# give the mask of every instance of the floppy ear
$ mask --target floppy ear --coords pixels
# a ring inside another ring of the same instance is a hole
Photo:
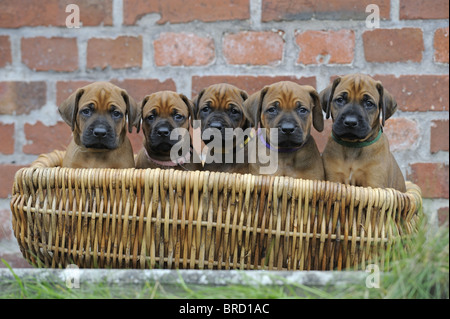
[[[252,127],[252,121],[248,116],[247,118],[247,114],[245,111],[246,107],[245,105],[245,101],[249,99],[247,92],[241,89],[240,94],[243,100],[243,113],[245,120],[245,124],[244,122],[243,128],[246,129],[250,127]]]
[[[340,76],[334,80],[332,84],[330,85],[325,89],[321,91],[319,95],[320,99],[320,102],[323,110],[326,114],[326,119],[330,118],[331,102],[333,98],[334,92],[338,84],[339,84],[341,80]]]
[[[379,107],[381,111],[382,117],[382,125],[384,128],[385,122],[385,121],[391,117],[395,112],[397,108],[397,103],[396,101],[390,93],[386,90],[384,88],[381,83],[382,82],[378,82],[376,85],[380,98],[379,99]]]
[[[205,89],[204,89],[194,98],[193,103],[194,106],[193,109],[194,118],[197,119],[198,119],[199,104],[202,97],[205,91]]]
[[[179,94],[180,97],[187,106],[189,111],[190,116],[190,120],[192,126],[193,125],[194,115],[194,103],[183,94]]]
[[[58,109],[59,112],[63,120],[70,126],[72,131],[74,131],[76,122],[76,116],[77,118],[79,100],[84,93],[84,89],[80,88],[75,92],[70,95],[66,100],[62,102]]]
[[[122,89],[121,94],[126,104],[127,115],[128,123],[128,129],[129,133],[132,133],[132,129],[134,125],[137,129],[137,132],[139,132],[140,128],[141,115],[140,114],[140,109],[134,99],[124,90],[123,91]]]
[[[246,117],[249,121],[252,127],[257,128],[260,121],[262,102],[266,93],[267,93],[269,87],[267,86],[261,90],[254,93],[244,102],[244,113]]]
[[[308,89],[314,105],[313,108],[312,112],[313,120],[313,125],[315,129],[319,132],[322,132],[324,127],[324,123],[322,109],[320,100],[318,92],[312,87],[308,85],[307,89]]]

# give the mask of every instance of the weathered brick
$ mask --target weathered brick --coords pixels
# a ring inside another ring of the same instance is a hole
[[[441,151],[449,151],[449,120],[432,120],[431,130],[430,149],[431,153],[435,153]]]
[[[386,121],[384,132],[388,138],[391,151],[399,151],[412,149],[417,142],[419,138],[421,133],[417,122],[416,121],[404,118],[391,118]]]
[[[400,0],[400,19],[404,20],[411,19],[449,19],[449,0],[435,0],[431,1],[421,0]]]
[[[31,69],[37,71],[49,71],[70,72],[78,69],[78,50],[76,38],[71,38],[53,37],[51,38],[39,37],[33,38],[22,38],[21,40],[22,62]]]
[[[104,69],[109,66],[113,69],[120,69],[136,67],[142,67],[143,47],[142,40],[142,36],[135,37],[129,36],[121,36],[114,39],[100,38],[93,38],[88,40],[87,51],[87,68],[99,68]]]
[[[250,9],[249,0],[211,0],[207,1],[201,0],[192,0],[188,1],[182,0],[126,0],[123,5],[124,15],[124,25],[134,25],[141,18],[145,15],[152,13],[157,13],[161,17],[157,22],[158,24],[171,23],[184,23],[196,20],[204,22],[208,22],[232,20],[245,20],[250,18]]]
[[[51,26],[66,27],[66,19],[71,13],[65,13],[66,6],[74,3],[79,6],[80,12],[80,23],[84,26],[97,26],[102,24],[108,26],[112,25],[112,0],[48,0],[44,1],[40,0],[2,0],[0,3],[0,28],[13,28],[43,26]]]
[[[284,32],[280,31],[276,32],[268,31],[256,32],[258,31],[246,31],[237,33],[225,35],[223,41],[223,54],[228,64],[271,65],[276,64],[282,61],[283,56],[284,44],[285,42],[283,38]]]
[[[169,32],[160,34],[159,38],[153,42],[154,50],[154,58],[156,66],[198,66],[211,64],[215,57],[215,50],[213,38],[205,37],[201,37],[191,33],[175,33]]]
[[[23,152],[27,154],[33,154],[37,155],[50,152],[56,150],[64,150],[70,142],[72,135],[70,127],[64,122],[59,122],[55,125],[51,126],[47,126],[38,120],[35,125],[25,124],[24,128],[26,139],[32,143],[23,146]]]
[[[377,29],[364,32],[362,36],[363,40],[365,58],[367,62],[385,63],[404,62],[410,61],[415,62],[421,62],[423,56],[424,46],[422,29],[416,28],[404,28],[400,29]]]
[[[7,198],[11,193],[14,180],[15,173],[21,168],[25,166],[21,165],[9,164],[0,164],[0,198]]]
[[[353,30],[325,31],[317,31],[311,30],[295,34],[295,40],[300,49],[297,63],[304,64],[347,64],[352,63],[354,56],[355,38],[355,34]]]
[[[9,36],[0,36],[0,68],[4,67],[7,65],[12,63],[11,46]]]
[[[381,81],[386,89],[391,92],[397,101],[399,110],[412,112],[419,111],[449,111],[449,75],[405,75],[397,77],[390,75],[376,75],[374,78]]]
[[[440,163],[414,163],[410,164],[411,172],[407,176],[407,180],[409,180],[416,184],[421,188],[423,198],[449,198],[449,168],[448,164]]]
[[[365,20],[370,13],[366,13],[366,7],[370,4],[377,4],[380,10],[380,17],[383,19],[389,19],[390,15],[390,1],[388,0],[338,0],[317,0],[315,1],[301,0],[294,1],[290,0],[262,0],[262,22],[289,20],[309,20],[313,18],[321,20]]]
[[[449,27],[445,28],[443,28],[437,29],[434,35],[434,60],[435,62],[444,63],[449,63]]]
[[[13,115],[14,114],[18,115],[31,113],[29,112],[33,110],[40,109],[46,102],[46,82],[37,81],[35,82],[0,82],[0,115],[5,114]]]
[[[292,76],[277,76],[273,77],[269,76],[230,76],[224,75],[222,76],[196,76],[192,77],[192,97],[196,96],[202,89],[213,84],[220,83],[228,83],[233,85],[244,90],[249,94],[251,94],[261,89],[265,86],[281,81],[290,81],[295,82],[301,85],[310,85],[315,87],[316,83],[316,77],[303,77],[299,78]]]
[[[0,123],[0,137],[1,135],[0,144],[0,154],[5,154],[5,155],[14,153],[14,144],[15,140],[14,133],[14,124],[6,124]]]

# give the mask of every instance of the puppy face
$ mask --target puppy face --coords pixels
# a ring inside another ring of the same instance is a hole
[[[158,154],[167,154],[171,149],[179,140],[171,140],[170,137],[172,131],[176,128],[185,128],[187,133],[189,129],[189,117],[193,118],[193,103],[184,95],[169,91],[162,91],[146,96],[142,102],[142,123],[145,139],[145,147],[149,153]]]
[[[359,74],[353,74],[338,78],[326,89],[320,93],[322,104],[327,115],[327,119],[331,115],[333,122],[332,130],[337,137],[350,140],[366,140],[374,130],[378,131],[380,127],[380,115],[381,117],[381,126],[396,111],[397,103],[387,90],[384,89],[380,81],[376,81],[367,75]]]
[[[79,89],[60,105],[59,110],[62,118],[72,127],[75,143],[86,148],[99,149],[114,149],[121,145],[126,135],[127,117],[129,130],[132,131],[132,126],[137,126],[139,131],[139,124],[138,109],[136,104],[126,91],[108,82],[97,82]]]
[[[230,128],[234,129],[241,128],[244,130],[249,127],[249,123],[247,120],[243,111],[243,104],[248,96],[246,92],[234,86],[227,84],[216,84],[218,85],[213,85],[201,91],[195,100],[194,113],[195,118],[201,120],[201,129],[202,133],[209,128],[218,129],[221,133],[223,141],[226,138],[225,129]]]
[[[278,146],[283,147],[297,147],[302,145],[310,134],[312,124],[318,132],[323,130],[323,117],[318,94],[314,88],[310,86],[302,86],[290,81],[283,81],[265,87],[259,92],[251,96],[246,106],[246,111],[253,120],[253,126],[267,129],[267,139],[270,135],[270,131],[274,129],[278,131]]]

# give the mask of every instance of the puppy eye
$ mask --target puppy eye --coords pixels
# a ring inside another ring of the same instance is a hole
[[[231,114],[235,115],[240,114],[240,111],[236,108],[232,108],[231,110]]]
[[[337,97],[339,98],[335,99],[335,103],[339,105],[341,105],[345,104],[346,101],[345,100],[343,97]]]
[[[116,110],[113,110],[111,113],[112,117],[115,119],[123,118],[121,117],[123,116],[121,112]]]
[[[80,111],[80,112],[82,115],[87,117],[92,115],[92,110],[89,108],[85,108]]]
[[[376,105],[374,103],[369,100],[365,100],[367,101],[364,101],[364,104],[366,108],[372,108]]]
[[[300,107],[298,110],[299,113],[301,114],[305,114],[309,113],[309,110],[308,109],[304,107]]]
[[[179,121],[185,120],[184,119],[185,117],[183,115],[179,114],[175,114],[174,116],[174,120]]]
[[[209,106],[205,106],[204,109],[203,107],[201,111],[205,113],[208,113],[210,111],[210,107]]]
[[[267,113],[269,113],[271,115],[275,115],[277,112],[277,108],[274,106],[270,107],[268,110],[267,108]]]
[[[155,119],[155,115],[153,114],[149,114],[151,115],[147,116],[146,120],[149,121],[153,121]]]

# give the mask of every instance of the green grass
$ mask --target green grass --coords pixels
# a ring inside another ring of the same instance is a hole
[[[358,284],[323,287],[319,288],[299,285],[264,286],[240,285],[218,286],[190,285],[183,283],[176,285],[163,285],[159,283],[144,283],[140,286],[132,285],[125,287],[103,283],[89,284],[83,283],[79,289],[70,289],[61,283],[43,282],[36,280],[23,280],[15,275],[15,280],[1,280],[0,285],[0,299],[9,298],[40,299],[74,299],[78,298],[89,299],[109,299],[113,298],[146,299],[179,298],[200,299],[204,298],[213,299],[261,299],[286,298],[360,299],[364,298],[377,299],[383,298],[392,299],[449,299],[449,227],[441,227],[436,231],[430,231],[423,227],[415,236],[405,237],[392,248],[393,260],[390,265],[390,270],[382,274],[379,288],[367,288],[365,281]],[[9,269],[14,275],[14,269]]]

